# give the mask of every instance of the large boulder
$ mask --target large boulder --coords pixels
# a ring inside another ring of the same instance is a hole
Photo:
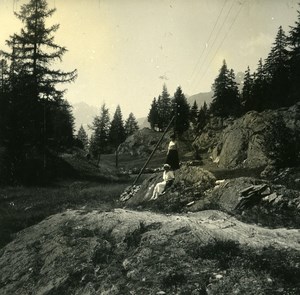
[[[188,210],[193,211],[197,211],[211,209],[217,209],[235,216],[244,222],[259,223],[265,226],[272,227],[280,227],[284,226],[288,227],[299,228],[300,224],[300,191],[286,188],[284,185],[273,184],[267,181],[250,177],[239,177],[241,178],[218,180],[213,188],[206,191],[204,196],[193,203]]]
[[[14,241],[0,251],[0,294],[13,295],[18,294],[27,295],[31,294],[42,295],[67,294],[77,295],[166,294],[223,294],[225,288],[227,294],[299,294],[297,262],[300,256],[300,230],[290,229],[269,229],[243,223],[224,213],[216,211],[208,211],[170,216],[148,212],[139,212],[117,209],[111,212],[85,211],[68,211],[50,217],[35,226],[27,228],[18,234]]]
[[[162,177],[163,171],[158,172],[151,175],[143,181],[136,192],[126,198],[126,193],[120,198],[125,200],[125,205],[130,208],[149,208],[156,209],[162,212],[182,212],[188,210],[189,204],[202,197],[205,191],[213,187],[214,187],[216,179],[213,174],[199,166],[193,165],[193,162],[187,162],[181,165],[180,169],[175,171],[175,180],[171,187],[167,189],[165,194],[160,196],[156,201],[150,200],[155,186],[157,183],[162,181]]]

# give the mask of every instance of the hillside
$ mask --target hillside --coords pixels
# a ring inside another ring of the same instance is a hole
[[[192,106],[194,102],[195,100],[199,108],[204,104],[205,101],[208,105],[211,103],[213,95],[213,94],[212,90],[211,92],[200,93],[192,95],[188,97],[187,98],[188,103]]]
[[[45,192],[51,188],[36,189],[33,199],[33,191],[24,188],[20,191],[8,189],[0,191],[2,210],[9,210],[4,221],[10,225],[13,213],[27,221],[27,214],[36,212],[30,226],[14,234],[11,241],[0,250],[0,294],[86,295],[97,294],[118,295],[151,294],[203,294],[207,295],[232,294],[276,294],[295,295],[300,293],[299,277],[300,273],[300,214],[300,171],[296,154],[294,167],[276,167],[271,154],[266,153],[266,144],[276,144],[276,142],[268,142],[265,137],[268,124],[279,114],[284,119],[288,132],[293,131],[296,136],[299,132],[299,105],[274,111],[250,112],[237,120],[229,119],[211,118],[201,135],[191,139],[188,134],[179,140],[181,167],[175,173],[175,182],[157,200],[150,200],[156,184],[162,180],[162,166],[164,162],[168,140],[168,133],[149,165],[147,172],[136,186],[132,186],[133,181],[162,134],[145,128],[128,138],[120,148],[119,167],[114,167],[115,155],[104,155],[98,166],[83,157],[70,154],[61,155],[66,162],[77,170],[76,177],[68,181],[68,187],[57,188],[54,194]],[[43,219],[41,211],[45,206],[52,208]],[[198,148],[202,160],[195,160],[194,152]],[[252,155],[262,155],[259,161],[250,161]],[[80,181],[80,174],[85,178]]]

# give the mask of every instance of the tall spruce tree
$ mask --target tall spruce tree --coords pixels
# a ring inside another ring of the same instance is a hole
[[[289,69],[288,65],[289,57],[287,47],[287,38],[281,26],[280,26],[277,33],[276,37],[270,52],[265,62],[266,79],[268,83],[267,94],[264,108],[276,108],[290,104],[288,99],[289,79]]]
[[[46,19],[52,16],[56,9],[48,9],[46,0],[30,0],[28,3],[21,6],[20,13],[14,13],[21,20],[23,27],[19,34],[13,34],[6,42],[11,51],[1,51],[1,55],[7,62],[10,68],[9,75],[9,86],[5,98],[7,102],[5,111],[8,118],[5,125],[9,132],[4,132],[5,139],[4,139],[11,163],[11,171],[12,177],[16,178],[17,173],[12,170],[16,170],[23,165],[24,161],[30,161],[30,154],[38,154],[43,153],[44,157],[44,169],[46,164],[47,146],[60,146],[61,142],[53,145],[53,140],[59,139],[53,133],[56,127],[52,125],[58,123],[51,119],[59,113],[64,113],[68,112],[67,117],[72,118],[71,110],[62,99],[63,91],[55,89],[58,83],[65,83],[73,81],[77,76],[76,70],[69,72],[54,69],[53,65],[55,61],[61,61],[66,49],[54,43],[54,34],[60,25],[54,25],[50,27],[45,27]],[[61,125],[59,129],[66,129],[73,123],[70,122],[66,125]],[[66,121],[61,120],[62,124]]]
[[[158,104],[156,100],[156,98],[154,98],[151,105],[149,113],[147,118],[151,128],[153,130],[158,127],[159,118],[158,109]]]
[[[198,111],[198,106],[196,100],[195,100],[190,110],[190,121],[192,124],[194,130],[196,129],[197,125],[197,119],[198,113],[199,109]]]
[[[233,70],[229,70],[227,67],[226,61],[224,60],[218,76],[215,80],[213,87],[214,93],[212,102],[210,106],[210,110],[212,114],[223,117],[227,117],[231,115],[235,116],[239,115],[240,107],[240,103],[238,90],[237,85],[235,81],[235,76]]]
[[[96,116],[93,121],[91,128],[93,132],[90,142],[90,151],[93,156],[94,157],[98,159],[98,163],[99,165],[101,154],[102,154],[108,151],[109,143],[110,120],[109,114],[109,110],[104,103],[101,107],[99,116]]]
[[[246,71],[245,72],[243,84],[241,97],[242,109],[247,112],[250,109],[248,109],[251,104],[252,95],[253,87],[253,78],[251,74],[249,66],[248,66]]]
[[[88,151],[89,141],[88,136],[83,126],[81,125],[78,131],[76,138],[79,143],[80,143],[81,148],[85,150],[86,151]]]
[[[204,102],[204,103],[201,107],[198,113],[197,120],[197,132],[201,132],[206,124],[207,124],[208,118],[208,108],[206,102]]]
[[[64,54],[66,53],[67,49],[54,43],[54,38],[53,34],[58,30],[59,26],[57,24],[47,28],[45,24],[46,19],[52,16],[56,9],[48,9],[47,0],[30,0],[28,4],[21,5],[20,13],[14,13],[21,21],[24,25],[20,33],[12,36],[6,42],[12,51],[10,52],[1,51],[1,54],[6,58],[11,61],[11,65],[14,72],[14,78],[19,79],[27,78],[28,82],[31,87],[32,95],[38,100],[60,100],[64,91],[54,88],[59,83],[73,82],[77,75],[76,70],[69,72],[64,72],[60,70],[56,70],[50,67],[56,60],[61,61]]]
[[[253,82],[252,97],[248,102],[246,106],[247,111],[248,110],[253,110],[260,111],[264,110],[267,104],[267,93],[268,85],[267,74],[261,58],[260,57],[258,64],[257,70],[256,71],[253,75]]]
[[[120,106],[118,105],[116,108],[113,118],[110,125],[109,136],[110,143],[116,150],[118,147],[126,138],[125,130],[124,125],[123,118]]]
[[[139,129],[138,123],[133,113],[131,112],[128,117],[125,121],[125,126],[124,124],[125,131],[125,133],[126,137],[127,137],[131,135]]]
[[[126,137],[124,125],[120,106],[118,105],[114,114],[113,120],[112,120],[109,133],[109,137],[110,143],[113,147],[115,151],[115,157],[116,155],[115,162],[116,167],[118,167],[118,148],[121,143],[125,141]]]
[[[298,13],[297,20],[294,26],[291,27],[288,37],[288,43],[290,51],[289,56],[290,54],[290,59],[289,64],[291,72],[291,76],[290,99],[290,103],[294,103],[300,100],[300,82],[299,84],[300,78],[300,12],[298,9]],[[300,2],[299,5],[300,7]]]
[[[173,100],[172,99],[173,112],[175,116],[174,129],[174,133],[180,135],[189,128],[190,107],[184,94],[180,86],[176,89]]]
[[[170,94],[169,94],[166,86],[164,83],[162,92],[158,100],[158,113],[159,121],[158,126],[160,130],[164,130],[168,125],[171,119],[172,115],[172,106]]]

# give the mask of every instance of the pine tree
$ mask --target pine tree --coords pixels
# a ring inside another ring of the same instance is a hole
[[[206,102],[204,102],[203,107],[202,105],[198,113],[197,118],[197,132],[201,132],[204,127],[207,123],[208,119],[208,108]]]
[[[161,95],[160,94],[157,101],[158,117],[158,126],[157,126],[160,131],[164,130],[168,125],[171,119],[172,115],[172,111],[171,98],[169,93],[168,93],[166,85],[164,83],[163,88]]]
[[[298,18],[294,26],[291,27],[288,38],[288,43],[290,50],[290,59],[289,64],[291,72],[291,82],[290,99],[290,103],[293,103],[299,101],[300,93],[300,83],[299,85],[300,77],[300,12],[298,9]]]
[[[125,133],[126,137],[130,136],[131,135],[139,129],[138,123],[133,113],[131,112],[125,122]]]
[[[82,148],[86,151],[88,150],[89,141],[88,136],[85,130],[82,125],[81,125],[78,131],[76,139],[80,142]]]
[[[150,124],[151,129],[154,130],[158,127],[159,118],[158,109],[158,104],[156,100],[156,98],[154,98],[152,102],[148,116],[148,121]]]
[[[49,109],[46,115],[46,119],[49,126],[47,132],[48,138],[48,146],[54,149],[54,150],[58,150],[63,151],[64,149],[72,147],[74,140],[74,126],[75,126],[73,113],[72,112],[72,108],[67,101],[63,100],[57,105],[49,105],[53,109]]]
[[[96,158],[98,158],[98,165],[99,163],[101,154],[107,152],[109,143],[109,137],[110,123],[109,110],[104,103],[101,107],[100,114],[100,115],[95,117],[92,124],[91,129],[94,131],[90,142],[90,151],[92,155]]]
[[[267,87],[268,89],[267,75],[261,58],[260,60],[259,58],[258,67],[256,71],[253,75],[253,82],[252,97],[249,101],[245,108],[248,110],[253,110],[260,111],[264,110],[267,104],[266,101],[268,101],[267,96]]]
[[[114,116],[112,120],[110,125],[109,138],[110,142],[113,146],[116,149],[126,138],[124,124],[123,120],[120,106],[118,105],[114,114]]]
[[[189,123],[190,107],[185,96],[182,91],[181,87],[179,86],[176,90],[172,103],[173,107],[173,112],[175,115],[174,129],[174,133],[180,135],[189,128]]]
[[[64,118],[68,117],[72,121],[72,115],[70,109],[66,107],[66,102],[63,101],[63,91],[55,89],[58,83],[65,83],[74,81],[77,75],[76,70],[69,72],[54,69],[53,65],[55,61],[61,61],[66,49],[54,43],[54,34],[60,26],[58,24],[47,28],[45,24],[47,18],[51,17],[55,11],[55,9],[48,10],[46,0],[30,0],[28,3],[21,6],[20,13],[15,14],[23,22],[23,27],[19,34],[13,34],[6,42],[10,49],[10,52],[2,51],[0,52],[10,68],[6,96],[5,94],[7,119],[5,125],[10,132],[4,132],[6,149],[9,153],[8,157],[11,161],[12,178],[17,178],[17,174],[16,170],[23,166],[24,161],[30,161],[29,154],[44,154],[44,168],[46,168],[46,161],[47,147],[51,146],[60,147],[62,138],[54,136],[54,130],[64,129],[65,124],[57,128],[57,122],[51,119],[58,115],[64,113]],[[72,122],[69,122],[68,133],[72,128]],[[59,141],[53,144],[53,140]],[[69,135],[67,141],[71,140]],[[64,141],[66,144],[66,136]]]
[[[232,68],[229,72],[229,77],[228,75],[229,81],[229,89],[227,90],[228,92],[228,98],[227,102],[230,106],[231,104],[231,110],[229,113],[234,116],[239,116],[241,113],[241,101],[238,88],[238,83],[237,85],[235,74],[233,69]]]
[[[198,110],[198,106],[196,101],[195,100],[190,110],[190,121],[192,124],[194,129],[196,129],[197,122]]]
[[[50,137],[47,133],[48,129],[44,127],[45,119],[41,114],[48,112],[54,109],[53,105],[61,108],[61,102],[64,91],[54,88],[59,83],[65,83],[74,81],[77,75],[76,70],[69,72],[64,72],[49,67],[56,61],[61,61],[63,55],[67,52],[66,48],[55,44],[53,35],[58,29],[60,25],[53,25],[48,28],[45,25],[46,19],[52,16],[56,9],[48,9],[46,0],[30,0],[29,3],[21,6],[20,13],[15,13],[24,25],[19,34],[15,34],[6,41],[7,45],[11,48],[11,52],[0,51],[1,53],[10,63],[11,68],[10,75],[10,79],[12,92],[11,97],[12,112],[16,111],[15,106],[20,108],[24,104],[24,109],[28,109],[31,123],[24,122],[24,126],[28,128],[32,127],[36,129],[28,131],[28,134],[35,135],[31,140],[33,144],[38,145],[45,142],[45,138]]]
[[[54,43],[54,39],[53,35],[58,29],[60,25],[52,25],[49,29],[45,25],[45,20],[53,15],[56,9],[48,9],[46,0],[30,0],[28,4],[22,5],[20,13],[15,13],[24,25],[20,33],[12,36],[6,42],[8,46],[12,49],[11,53],[1,51],[2,55],[11,61],[11,65],[14,72],[14,78],[18,77],[22,79],[26,77],[36,99],[47,100],[57,100],[61,98],[64,91],[55,89],[56,84],[60,83],[73,82],[77,75],[76,70],[69,72],[63,72],[60,70],[55,70],[48,66],[57,60],[61,61],[63,55],[66,53],[67,49]]]
[[[213,100],[210,106],[210,110],[212,114],[223,117],[227,117],[231,115],[235,116],[239,115],[240,109],[240,103],[238,89],[235,80],[234,70],[228,70],[227,65],[225,60],[224,60],[218,76],[215,80],[213,87],[214,93]]]
[[[289,59],[287,47],[287,38],[281,26],[280,26],[274,42],[270,52],[265,62],[265,67],[266,77],[268,84],[267,95],[264,108],[277,108],[285,105],[289,105],[289,102],[287,98],[287,95],[289,87],[289,74],[288,61]]]
[[[245,110],[243,111],[247,111],[249,110],[248,108],[251,103],[253,87],[253,78],[250,72],[250,69],[248,65],[246,72],[245,70],[245,74],[244,79],[242,90],[241,101],[242,99],[242,108]]]

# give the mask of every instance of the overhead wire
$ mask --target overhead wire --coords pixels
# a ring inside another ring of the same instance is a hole
[[[228,35],[237,19],[243,7],[244,2],[240,2],[240,6],[233,20],[233,21],[230,26],[223,38],[221,42],[216,50],[207,67],[205,71],[201,77],[199,81],[199,83],[201,82],[208,70],[211,64],[214,59],[220,48],[223,44]]]
[[[200,55],[196,63],[192,73],[189,80],[192,80],[193,77],[200,62],[204,53],[205,49],[207,49],[208,46],[211,38],[219,21],[221,15],[223,11],[228,0],[224,0],[223,5],[218,15],[212,30],[211,31],[209,37],[206,42]]]
[[[236,0],[233,0],[233,1],[222,23],[217,32],[210,48],[211,50],[206,52],[206,53],[199,68],[199,70],[198,72],[191,83],[191,87],[192,86],[197,82],[197,78],[200,73],[202,70],[207,58],[211,52],[215,44],[218,39],[222,29],[224,28],[225,23],[226,23],[233,8],[236,3],[237,3]]]

